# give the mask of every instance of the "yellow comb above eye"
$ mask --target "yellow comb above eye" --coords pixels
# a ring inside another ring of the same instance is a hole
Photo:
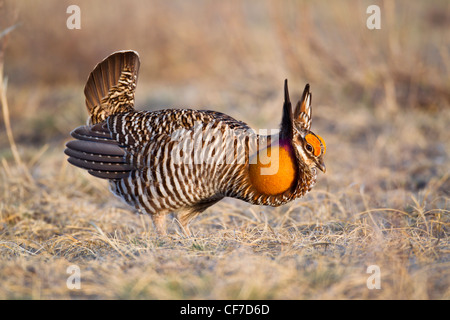
[[[321,137],[310,133],[305,136],[305,140],[313,147],[315,156],[319,156],[320,155],[322,151],[322,146],[321,148],[322,144],[324,148],[324,152],[323,152],[324,154],[326,150],[326,146],[324,141]]]
[[[317,136],[320,140],[322,144],[323,148],[323,154],[327,153],[326,152],[326,146],[325,142],[322,137],[321,137],[317,135]]]

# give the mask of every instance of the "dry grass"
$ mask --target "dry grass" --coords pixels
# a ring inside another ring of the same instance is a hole
[[[450,130],[450,74],[450,8],[447,1],[419,2],[382,2],[382,30],[370,32],[365,26],[367,1],[343,3],[288,1],[198,2],[195,6],[182,1],[112,2],[108,4],[78,1],[82,11],[82,30],[70,31],[65,28],[65,8],[71,3],[47,1],[0,1],[0,32],[17,22],[21,24],[9,34],[4,73],[8,77],[7,100],[9,113],[0,120],[0,299],[8,299],[372,299],[450,299]],[[170,238],[156,238],[149,217],[134,215],[108,192],[106,183],[68,165],[62,151],[70,129],[86,121],[82,88],[92,66],[112,51],[127,48],[139,50],[143,64],[137,93],[138,105],[154,109],[166,107],[191,106],[221,110],[258,128],[275,128],[280,120],[283,79],[288,77],[294,93],[299,94],[306,80],[312,84],[314,111],[313,130],[327,140],[327,175],[320,175],[317,186],[307,197],[279,208],[256,207],[230,198],[218,203],[193,222],[193,238],[181,237],[174,221],[170,226]],[[381,267],[381,290],[371,290],[366,287],[369,265]],[[66,285],[71,264],[81,269],[81,289],[69,289]],[[53,19],[42,22],[43,13],[53,12]],[[6,134],[10,120],[12,139]]]

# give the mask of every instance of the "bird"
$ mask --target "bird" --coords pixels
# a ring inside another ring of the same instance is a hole
[[[97,65],[89,75],[84,91],[86,105],[89,115],[86,125],[75,128],[70,134],[74,139],[66,143],[65,153],[70,164],[88,171],[92,176],[109,180],[110,191],[140,213],[150,214],[157,234],[167,236],[166,215],[174,213],[185,235],[192,235],[189,226],[190,222],[203,211],[226,197],[236,198],[255,205],[280,206],[303,196],[311,190],[317,180],[317,169],[326,172],[324,160],[326,145],[322,137],[311,132],[311,97],[310,84],[306,85],[300,100],[293,109],[290,99],[287,78],[284,82],[284,98],[280,128],[268,134],[258,132],[245,123],[221,112],[180,108],[151,111],[139,111],[135,109],[135,94],[140,64],[139,54],[131,49],[112,53]]]

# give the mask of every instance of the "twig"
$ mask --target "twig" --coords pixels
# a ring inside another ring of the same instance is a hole
[[[9,33],[16,28],[19,24],[16,24],[7,28],[1,32],[0,33],[0,39],[7,35]]]

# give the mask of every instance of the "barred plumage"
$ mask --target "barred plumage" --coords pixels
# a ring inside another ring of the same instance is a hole
[[[69,157],[68,161],[74,165],[88,170],[93,176],[109,179],[112,192],[142,213],[150,213],[159,233],[165,233],[165,215],[170,212],[178,212],[182,227],[189,234],[188,224],[190,220],[207,208],[225,197],[234,197],[254,204],[276,206],[286,203],[304,195],[312,188],[316,179],[316,167],[324,171],[323,156],[325,149],[324,141],[310,131],[311,119],[311,96],[308,84],[294,112],[291,107],[286,80],[282,122],[279,134],[259,135],[246,124],[222,113],[207,110],[171,109],[150,112],[133,110],[134,96],[139,66],[139,57],[135,51],[121,51],[113,54],[97,65],[91,74],[85,87],[86,103],[90,116],[88,125],[76,128],[71,134],[76,140],[68,142],[65,152]]]

